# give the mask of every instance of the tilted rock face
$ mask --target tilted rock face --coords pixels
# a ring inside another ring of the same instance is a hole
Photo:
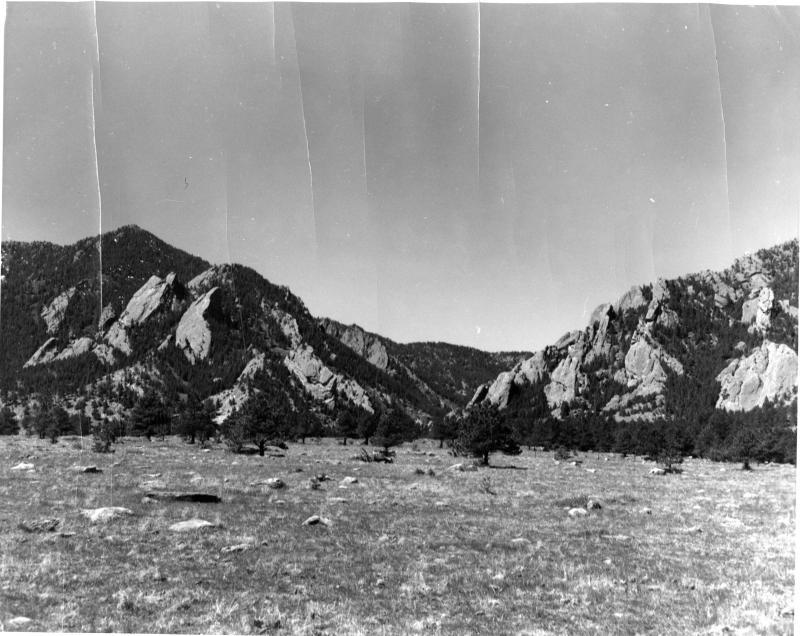
[[[594,310],[591,317],[589,326],[590,334],[590,349],[587,353],[585,362],[588,363],[600,356],[610,357],[615,343],[614,336],[610,328],[612,322],[616,315],[612,305],[610,304],[603,304]]]
[[[205,293],[213,287],[223,287],[230,286],[233,280],[232,273],[232,267],[228,264],[222,264],[220,265],[215,265],[201,273],[187,283],[187,287],[194,296],[196,297]]]
[[[356,325],[345,326],[328,319],[323,319],[321,323],[326,332],[339,340],[346,346],[381,370],[386,370],[389,360],[387,351],[381,340],[375,336],[366,332]]]
[[[209,313],[218,310],[221,294],[220,288],[214,287],[205,293],[191,304],[181,318],[176,331],[175,338],[176,346],[183,350],[184,354],[193,364],[208,357],[210,350],[212,337],[211,328],[206,318]]]
[[[647,395],[660,392],[667,378],[666,367],[679,374],[683,374],[684,370],[680,362],[665,352],[658,343],[654,341],[646,330],[640,329],[633,336],[631,345],[625,357],[625,368],[628,388],[636,388],[637,395]]]
[[[676,312],[666,306],[666,302],[669,297],[669,291],[666,282],[663,278],[659,278],[653,287],[653,296],[649,305],[645,317],[645,322],[650,324],[655,323],[668,327],[673,327],[677,325],[678,319]]]
[[[39,364],[43,364],[51,361],[56,357],[58,350],[58,343],[56,338],[52,337],[47,339],[25,363],[22,368],[30,367]]]
[[[55,334],[63,321],[70,301],[73,298],[77,291],[76,287],[70,287],[69,289],[61,293],[46,306],[42,310],[40,314],[47,326],[47,334]]]
[[[254,356],[247,364],[231,388],[214,395],[210,397],[219,403],[217,414],[214,419],[216,423],[220,424],[228,418],[235,409],[241,408],[248,398],[247,385],[258,372],[264,369],[265,361],[265,354],[254,350]]]
[[[370,412],[374,412],[366,392],[357,383],[331,371],[315,354],[313,348],[307,345],[302,345],[289,352],[284,360],[284,364],[300,382],[304,390],[316,400],[323,403],[329,407],[333,406],[336,394],[342,395],[358,406]]]
[[[82,337],[69,343],[55,358],[55,360],[62,360],[79,356],[92,350],[95,341],[88,337]]]
[[[495,405],[502,409],[506,408],[513,385],[520,387],[545,380],[547,375],[547,361],[544,351],[538,351],[530,358],[515,365],[510,371],[501,373],[493,382],[480,385],[467,406],[471,406],[485,402]]]
[[[164,280],[154,275],[135,293],[118,319],[111,327],[104,338],[110,346],[126,354],[131,354],[131,346],[128,333],[130,328],[141,324],[147,320],[151,315],[165,307],[176,309],[183,294],[180,284],[176,281],[174,273],[170,273]]]
[[[550,376],[550,383],[543,389],[550,408],[555,409],[563,403],[572,401],[585,386],[586,378],[580,371],[583,355],[582,341],[571,345],[568,355],[555,367]]]
[[[715,407],[729,411],[748,411],[764,405],[765,401],[788,403],[797,396],[798,357],[796,353],[786,345],[765,341],[760,347],[755,349],[749,354],[731,362],[716,378],[721,385],[720,394]]]
[[[797,319],[798,317],[798,308],[791,306],[788,298],[783,300],[779,301],[779,306],[781,311],[787,314],[791,317]]]
[[[338,394],[345,397],[368,412],[375,412],[365,391],[358,383],[330,370],[315,354],[313,348],[304,343],[296,320],[289,314],[277,308],[271,308],[270,312],[284,334],[291,344],[291,348],[284,360],[284,364],[300,382],[306,392],[310,394],[313,398],[329,407],[333,405],[335,395]]]

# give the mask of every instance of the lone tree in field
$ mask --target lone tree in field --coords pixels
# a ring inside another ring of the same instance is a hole
[[[130,416],[131,434],[135,436],[145,436],[149,441],[154,435],[159,434],[163,437],[168,430],[170,422],[170,416],[160,396],[153,390],[147,390],[132,410]]]
[[[272,444],[276,445],[282,443],[293,434],[295,414],[285,395],[279,392],[260,391],[254,394],[245,404],[242,409],[233,413],[223,425],[223,433],[228,441],[229,446],[236,452],[240,450],[244,443],[251,443],[257,446],[260,457],[265,455],[266,446]]]
[[[416,437],[417,427],[413,421],[401,408],[394,406],[381,412],[379,421],[373,437],[373,444],[382,447],[384,451],[384,455],[388,455],[390,447],[396,446],[406,441],[411,441]]]
[[[203,403],[199,399],[192,397],[189,402],[186,409],[181,413],[178,419],[177,432],[192,445],[196,439],[201,443],[209,439],[216,432],[216,426],[212,418],[212,408],[210,404]]]
[[[481,459],[482,465],[489,465],[489,453],[498,452],[508,455],[517,455],[522,452],[513,435],[513,432],[495,406],[485,404],[470,409],[459,425],[458,435],[453,443],[454,449],[458,454],[469,455]]]

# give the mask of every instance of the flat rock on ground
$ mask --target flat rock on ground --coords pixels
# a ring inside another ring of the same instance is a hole
[[[325,526],[329,526],[333,523],[329,519],[322,517],[318,515],[313,515],[304,521],[302,525],[307,526],[316,525],[320,524]]]
[[[175,532],[187,532],[197,530],[216,528],[216,525],[205,520],[195,518],[170,525],[168,530]]]
[[[151,491],[144,494],[147,498],[159,501],[173,501],[203,503],[221,503],[221,497],[209,493],[174,491]]]
[[[60,519],[40,519],[38,520],[24,520],[19,523],[19,528],[27,532],[33,533],[37,533],[54,532],[60,523]]]
[[[122,507],[99,507],[101,508],[89,509],[85,509],[81,510],[81,514],[89,519],[93,523],[103,523],[122,516],[129,516],[134,514],[130,509]]]

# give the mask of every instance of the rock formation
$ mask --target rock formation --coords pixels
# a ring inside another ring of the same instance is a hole
[[[56,338],[52,337],[46,340],[23,365],[23,369],[29,367],[39,364],[43,364],[51,361],[56,357],[58,350],[58,343]]]
[[[381,370],[386,370],[388,365],[388,353],[381,339],[376,336],[365,331],[357,325],[346,326],[329,319],[323,319],[321,323],[326,332],[336,338],[353,351]]]
[[[193,302],[182,316],[177,328],[175,336],[175,345],[181,349],[192,364],[207,358],[210,352],[212,334],[210,325],[207,319],[208,315],[213,314],[218,311],[221,297],[221,290],[217,287],[213,287]]]
[[[77,291],[76,287],[71,287],[58,295],[46,306],[42,310],[40,314],[47,326],[47,333],[52,335],[56,333],[64,319],[70,300],[73,298]]]
[[[733,361],[716,377],[721,386],[720,392],[716,407],[730,411],[749,411],[756,407],[763,406],[766,400],[782,402],[791,400],[797,395],[798,356],[788,345],[765,341],[760,347],[753,350],[749,355],[741,357]]]
[[[741,320],[745,324],[751,325],[748,330],[752,333],[757,332],[764,334],[771,324],[771,317],[773,312],[774,294],[771,288],[767,287],[751,290],[748,299],[742,304],[742,316]]]
[[[106,343],[127,355],[131,354],[131,346],[129,336],[129,329],[143,323],[156,312],[165,308],[176,309],[184,295],[182,287],[176,280],[173,272],[164,279],[154,275],[135,293],[118,319],[111,327],[105,336]]]

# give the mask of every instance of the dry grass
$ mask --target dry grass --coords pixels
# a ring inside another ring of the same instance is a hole
[[[554,464],[552,454],[526,452],[518,458],[493,457],[495,465],[517,465],[517,470],[447,471],[455,460],[430,441],[399,448],[395,464],[369,464],[351,460],[359,448],[328,441],[291,446],[284,459],[232,455],[215,445],[209,453],[176,441],[125,440],[113,455],[95,455],[71,439],[55,445],[26,438],[0,438],[0,629],[12,616],[30,616],[32,630],[224,633],[376,634],[419,633],[613,634],[792,633],[792,616],[781,613],[793,605],[795,468],[788,466],[759,466],[752,472],[699,460],[686,460],[682,475],[651,476],[639,459],[585,453],[582,465]],[[201,490],[222,496],[223,504],[141,502],[146,480],[170,489]],[[129,507],[136,515],[92,526],[79,509],[109,505]],[[173,522],[196,517],[220,524],[217,529],[176,535],[167,529]],[[28,533],[17,526],[22,520],[62,519],[56,533]],[[591,497],[603,506],[584,517],[569,517],[567,509],[586,504]],[[80,474],[69,469],[75,464],[98,464],[102,474]],[[279,476],[287,485],[278,491],[252,483]],[[331,520],[331,527],[300,525],[314,513]],[[333,478],[316,490],[308,488],[308,479],[321,472]],[[8,470],[23,459],[36,465],[33,472]],[[340,489],[339,481],[350,474],[359,482]],[[222,552],[224,547],[248,543],[244,551]]]

